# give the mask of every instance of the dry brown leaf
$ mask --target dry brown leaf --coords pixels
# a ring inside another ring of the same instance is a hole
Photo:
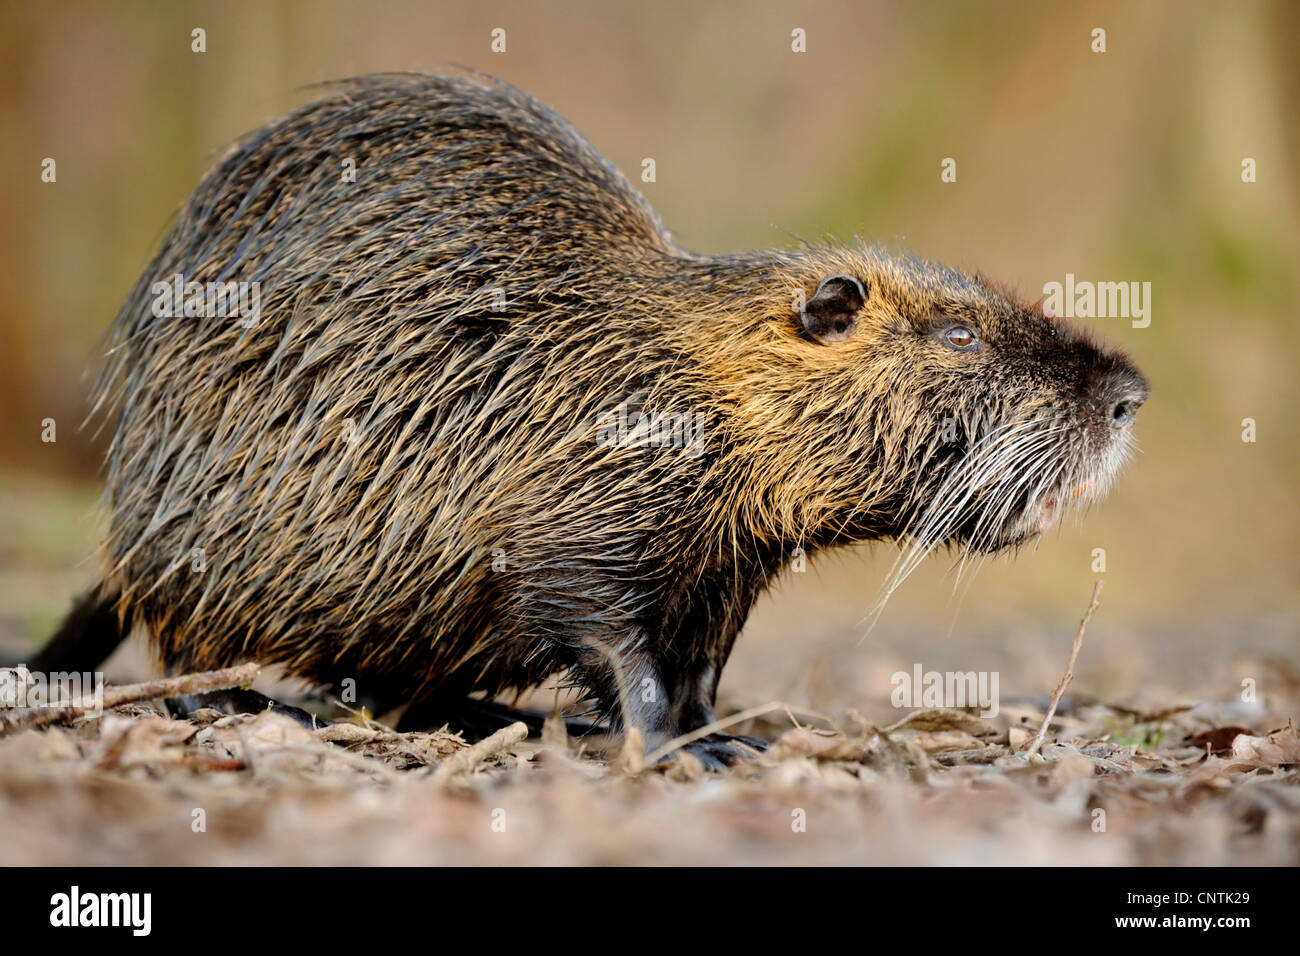
[[[913,730],[934,732],[943,731],[963,731],[975,736],[997,735],[998,729],[990,723],[969,711],[952,708],[932,708],[912,712],[897,722],[884,729],[889,732],[906,728]]]
[[[688,751],[683,749],[674,753],[674,759],[667,765],[666,774],[670,779],[682,782],[691,782],[703,779],[706,773],[703,763],[696,757]]]
[[[811,756],[821,759],[852,759],[862,753],[862,744],[851,742],[843,733],[807,728],[794,728],[783,733],[767,752],[769,758],[777,761]]]
[[[1193,746],[1203,751],[1208,746],[1211,751],[1216,754],[1223,754],[1233,752],[1233,742],[1238,735],[1249,735],[1254,732],[1247,727],[1231,726],[1217,727],[1197,734],[1186,741],[1189,746]]]
[[[1019,751],[1027,748],[1030,742],[1035,737],[1035,732],[1033,728],[1027,728],[1018,725],[1014,725],[1008,729],[1008,744],[1013,751]]]
[[[905,730],[901,732],[908,740],[927,753],[935,753],[952,750],[974,750],[980,746],[980,741],[973,735],[961,730],[935,731],[919,731],[912,734]]]
[[[1300,764],[1300,736],[1292,725],[1265,737],[1258,737],[1247,734],[1240,734],[1233,740],[1230,764],[1235,767],[1268,768]]]
[[[381,734],[375,729],[348,722],[336,722],[316,729],[312,732],[318,740],[346,746],[369,743]]]
[[[617,772],[631,776],[636,776],[642,773],[646,767],[646,754],[643,735],[639,728],[631,727],[625,732],[623,745],[614,763],[614,767]]]
[[[562,753],[567,753],[569,748],[567,727],[563,717],[559,712],[553,710],[547,717],[543,725],[541,739],[543,746]]]
[[[179,763],[183,752],[177,747],[196,736],[197,729],[191,722],[154,716],[133,718],[107,713],[100,722],[100,752],[97,762],[99,769],[123,768],[161,763]]]

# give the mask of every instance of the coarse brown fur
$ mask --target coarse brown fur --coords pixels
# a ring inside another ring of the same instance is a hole
[[[752,603],[790,557],[846,542],[897,536],[916,542],[913,558],[944,542],[993,551],[1032,537],[1073,488],[1100,495],[1128,444],[1115,395],[1140,405],[1146,386],[1130,363],[975,275],[860,245],[702,257],[679,249],[632,186],[567,123],[516,88],[481,76],[384,75],[355,80],[239,142],[201,182],[117,318],[98,396],[115,429],[107,466],[107,573],[95,598],[145,629],[167,663],[205,669],[252,658],[329,685],[353,677],[362,691],[391,702],[524,688],[564,670],[610,712],[660,740],[709,722],[718,677]],[[260,282],[260,317],[251,327],[231,315],[156,316],[154,283]],[[823,281],[839,274],[832,326],[817,329],[807,318]],[[959,352],[943,338],[956,322],[979,333],[979,349]],[[1033,422],[1041,437],[1015,446],[1016,427]]]

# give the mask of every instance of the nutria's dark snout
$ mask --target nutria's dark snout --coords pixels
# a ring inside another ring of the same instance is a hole
[[[1097,406],[1103,410],[1109,424],[1116,429],[1132,426],[1138,410],[1146,401],[1150,393],[1149,385],[1140,372],[1127,361],[1121,367],[1103,376],[1097,387]]]

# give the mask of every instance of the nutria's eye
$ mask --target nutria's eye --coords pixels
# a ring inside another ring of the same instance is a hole
[[[951,347],[959,351],[975,351],[979,345],[978,337],[974,331],[964,326],[955,326],[943,332],[943,339]]]

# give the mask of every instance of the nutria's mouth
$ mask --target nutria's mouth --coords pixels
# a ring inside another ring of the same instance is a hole
[[[1052,416],[998,425],[972,444],[906,525],[901,536],[905,547],[886,581],[876,613],[901,582],[934,549],[945,546],[961,554],[962,566],[972,554],[989,554],[1017,548],[1041,537],[1070,510],[1083,509],[1102,498],[1130,453],[1130,429],[1118,430],[1101,441],[1083,423]]]
[[[1043,534],[1051,525],[1056,514],[1056,508],[1057,500],[1056,495],[1049,495],[1040,507],[1038,519],[1034,532],[1037,536]],[[1091,483],[1085,480],[1071,487],[1068,497],[1070,501],[1077,501],[1087,493]]]
[[[1042,536],[1055,524],[1069,506],[1085,504],[1091,500],[1090,488],[1105,483],[1091,479],[1084,479],[1079,481],[1064,482],[1057,488],[1028,503],[1025,507],[1008,516],[995,534],[981,537],[974,533],[970,525],[960,530],[946,543],[974,552],[991,553],[1020,546]],[[978,524],[977,518],[971,525]]]
[[[1035,532],[1039,534],[1043,533],[1051,524],[1051,520],[1055,511],[1055,497],[1049,497],[1045,502],[1041,509],[1041,516],[1035,528]]]

